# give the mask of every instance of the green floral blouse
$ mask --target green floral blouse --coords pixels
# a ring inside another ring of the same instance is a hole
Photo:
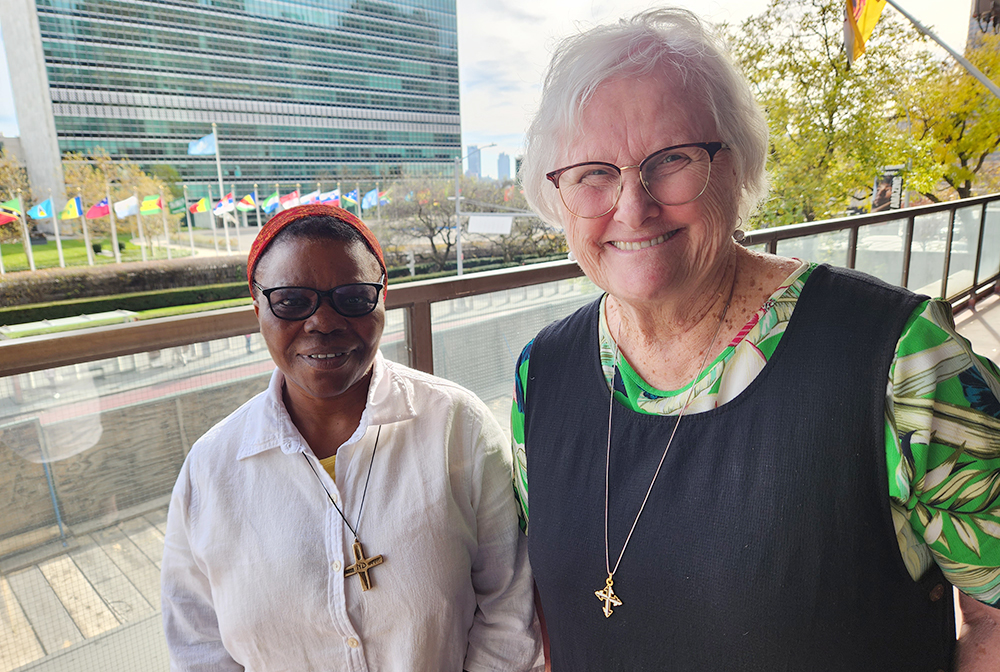
[[[904,326],[888,375],[885,411],[885,443],[891,510],[901,554],[910,575],[917,580],[935,561],[953,584],[984,603],[1000,606],[1000,370],[993,362],[972,352],[970,344],[956,332],[949,304],[931,299],[919,305]],[[720,406],[740,394],[763,368],[780,341],[802,289],[816,265],[805,263],[793,272],[698,379],[687,414]],[[600,321],[601,360],[607,382],[618,402],[637,412],[662,415],[677,414],[687,398],[691,385],[670,392],[650,388],[622,357],[619,363],[619,379],[614,382],[614,343],[608,328],[602,299]],[[519,358],[511,417],[514,483],[522,529],[528,531],[528,489],[523,412],[531,344],[526,345]]]

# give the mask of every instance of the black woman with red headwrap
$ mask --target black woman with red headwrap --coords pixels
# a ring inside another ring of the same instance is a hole
[[[532,603],[532,584],[510,484],[511,464],[503,432],[484,404],[462,387],[382,359],[378,349],[385,321],[386,267],[378,240],[356,216],[333,206],[307,205],[281,212],[264,225],[250,251],[246,273],[260,329],[276,367],[267,390],[250,400],[196,442],[183,465],[171,498],[162,568],[162,610],[173,670],[528,670],[540,665],[540,646]]]

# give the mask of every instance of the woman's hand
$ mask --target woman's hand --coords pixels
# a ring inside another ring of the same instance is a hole
[[[957,645],[955,660],[955,672],[1000,672],[1000,610],[981,603],[959,591],[959,605],[963,622]]]

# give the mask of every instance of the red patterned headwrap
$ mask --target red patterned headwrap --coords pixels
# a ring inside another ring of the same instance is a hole
[[[338,207],[322,204],[311,204],[297,206],[283,211],[271,218],[261,229],[254,241],[249,253],[247,264],[247,276],[251,294],[253,296],[253,279],[255,270],[261,256],[279,233],[289,224],[309,216],[328,216],[344,222],[359,232],[370,250],[377,260],[382,270],[386,285],[384,292],[387,292],[388,279],[383,254],[378,241],[372,231],[355,215]]]

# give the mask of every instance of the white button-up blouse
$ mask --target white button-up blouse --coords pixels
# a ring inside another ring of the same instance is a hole
[[[449,671],[528,670],[541,666],[540,641],[532,603],[532,582],[510,484],[511,464],[503,432],[483,402],[459,386],[384,360],[377,356],[365,410],[356,432],[338,449],[336,483],[327,475],[293,424],[282,402],[283,375],[276,369],[267,390],[249,401],[196,442],[182,467],[170,503],[162,571],[162,606],[172,670],[253,670]],[[358,576],[345,576],[345,569],[354,564],[353,536],[329,500],[324,486],[354,526],[370,464],[371,474],[358,531],[367,558],[382,554],[384,563],[368,569],[373,588],[363,593]],[[378,425],[382,427],[377,450],[373,452]]]

